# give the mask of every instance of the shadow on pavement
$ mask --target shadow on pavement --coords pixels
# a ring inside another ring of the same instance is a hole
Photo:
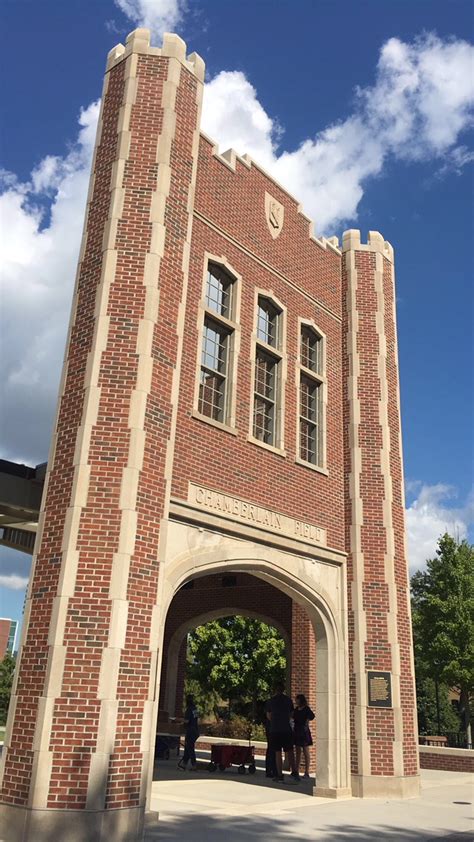
[[[274,819],[267,817],[218,817],[201,813],[160,820],[154,827],[146,829],[145,842],[170,842],[179,839],[195,842],[215,842],[225,840],[229,842],[281,842],[285,840],[303,842],[310,842],[315,838],[322,839],[326,842],[375,842],[375,840],[392,840],[392,842],[421,842],[435,839],[439,842],[467,842],[473,838],[469,831],[458,833],[443,835],[443,829],[436,831],[404,830],[399,827],[379,825],[368,828],[346,824],[325,829],[323,824],[319,827],[317,835],[309,828],[305,828],[303,837],[301,827],[292,827],[291,820],[284,818]]]
[[[247,785],[264,787],[273,789],[278,788],[297,792],[302,795],[313,796],[313,789],[315,785],[315,778],[305,779],[301,778],[299,784],[289,783],[290,776],[285,774],[285,784],[278,784],[266,777],[263,763],[257,757],[257,772],[252,775],[247,772],[243,775],[239,774],[236,766],[229,767],[223,772],[218,770],[212,773],[208,771],[209,757],[198,755],[198,772],[184,771],[177,769],[178,758],[174,756],[167,760],[160,759],[155,762],[153,773],[153,781],[158,783],[175,780],[181,782],[185,780],[196,779],[205,780],[211,783],[215,780],[230,780]]]

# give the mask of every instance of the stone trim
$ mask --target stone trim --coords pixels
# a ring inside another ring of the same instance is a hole
[[[361,534],[363,522],[363,503],[360,491],[360,483],[362,468],[362,457],[359,442],[359,431],[361,410],[358,389],[358,380],[360,372],[360,360],[358,348],[358,336],[359,318],[357,304],[358,275],[355,260],[355,251],[346,251],[348,329],[347,344],[349,361],[347,385],[349,404],[349,442],[351,461],[351,470],[349,478],[349,495],[351,503],[350,547],[353,560],[353,580],[350,584],[352,599],[352,612],[358,619],[356,624],[353,645],[353,654],[356,683],[356,702],[354,712],[354,738],[357,744],[358,768],[363,775],[370,770],[370,748],[367,731],[367,688],[365,678],[365,647],[367,639],[366,615],[363,598],[363,586],[365,574]]]
[[[103,85],[96,137],[92,159],[89,186],[87,197],[77,266],[64,354],[56,404],[56,409],[52,429],[53,430],[47,463],[40,510],[36,530],[36,535],[29,580],[27,588],[23,618],[9,710],[9,714],[0,764],[0,784],[3,779],[4,770],[14,723],[18,698],[16,692],[21,663],[22,651],[27,636],[31,606],[32,590],[37,559],[41,544],[44,529],[45,507],[49,483],[55,457],[57,442],[57,430],[62,398],[64,394],[68,371],[68,352],[72,331],[75,325],[77,309],[79,280],[87,242],[89,213],[93,192],[95,177],[95,166],[102,129],[104,102],[108,87],[109,77],[105,77]],[[54,628],[54,613],[50,626]]]
[[[383,236],[378,231],[368,231],[368,244],[361,244],[361,237],[360,230],[356,229],[348,229],[343,234],[343,240],[342,253],[353,250],[360,251],[366,251],[374,253],[379,252],[393,264],[394,260],[394,253],[393,248],[389,242],[384,240]]]
[[[120,43],[110,50],[107,61],[106,73],[133,53],[148,56],[159,56],[177,59],[185,69],[189,71],[202,83],[204,82],[205,70],[205,64],[201,57],[195,52],[186,57],[186,44],[178,35],[171,33],[164,33],[162,47],[151,47],[150,42],[150,30],[145,28],[137,28],[127,36],[125,46]]]
[[[170,398],[171,408],[170,434],[166,449],[164,510],[160,530],[158,546],[158,561],[163,564],[167,541],[167,524],[170,506],[172,475],[178,411],[179,391],[184,341],[185,319],[188,288],[194,202],[196,186],[199,149],[199,129],[202,106],[204,71],[204,63],[199,56],[193,54],[189,58],[191,69],[197,79],[196,96],[197,115],[192,144],[192,171],[187,200],[188,224],[183,250],[182,265],[183,278],[182,293],[177,324],[178,345]],[[159,692],[159,671],[161,667],[160,635],[159,622],[163,583],[159,575],[155,604],[153,610],[149,641],[152,662],[147,701],[144,712],[144,731],[149,735],[148,746],[143,746],[143,760],[140,799],[140,804],[150,805],[154,757],[154,735],[158,714]],[[184,44],[178,36],[164,34],[163,39],[162,55],[166,55],[172,44],[176,43],[181,51],[180,44]],[[169,67],[169,82],[174,85],[173,106],[177,90],[177,62],[170,60]],[[162,100],[164,109],[163,132],[166,125],[166,110],[171,107],[171,101]],[[166,144],[168,158],[171,163],[171,142]],[[164,222],[164,201],[160,200],[160,207]],[[162,154],[163,144],[160,137],[158,145],[160,154]]]
[[[49,652],[43,694],[38,701],[38,713],[33,744],[34,753],[28,802],[28,807],[35,809],[46,809],[53,755],[49,750],[55,700],[61,693],[66,651],[63,641],[69,598],[74,592],[78,558],[77,543],[81,511],[87,502],[90,468],[88,464],[90,435],[97,416],[100,394],[98,379],[100,356],[107,340],[108,320],[106,313],[109,289],[114,275],[116,255],[114,248],[117,215],[121,213],[121,202],[116,200],[119,190],[111,186],[109,212],[104,234],[104,252],[101,278],[96,293],[96,321],[85,373],[82,421],[78,431],[74,456],[74,474],[69,507],[66,514],[62,545],[62,558],[57,593],[54,601],[48,636]],[[42,503],[44,507],[50,474],[53,467],[57,438],[57,423],[68,370],[67,354],[76,315],[78,283],[86,248],[89,210],[93,195],[95,164],[102,131],[103,109],[109,79],[105,78],[92,165],[92,174],[88,194],[84,227],[76,276],[76,281],[54,430]],[[125,147],[122,141],[125,131],[120,119],[117,128],[119,150]],[[39,549],[43,530],[44,511],[42,507],[37,540]],[[133,75],[134,61],[130,58],[125,76]],[[28,601],[31,601],[34,570],[29,583]],[[27,624],[25,622],[21,641],[26,635]],[[108,230],[110,235],[107,241],[105,234]],[[4,751],[3,763],[8,752]]]
[[[328,388],[326,363],[327,363],[327,336],[316,324],[314,320],[298,317],[297,359],[295,370],[295,383],[298,397],[296,427],[296,462],[322,474],[329,475],[327,467],[327,422]],[[322,390],[321,425],[321,444],[322,458],[320,463],[316,464],[309,463],[300,457],[300,421],[299,403],[301,379],[301,374],[306,374],[309,378],[318,383]],[[321,372],[315,372],[303,366],[301,360],[301,335],[303,325],[310,328],[320,337],[322,344],[322,361]]]
[[[114,742],[117,707],[115,700],[121,653],[124,642],[128,604],[126,597],[126,588],[117,585],[117,556],[119,556],[122,574],[128,569],[129,557],[125,543],[129,534],[124,525],[124,515],[130,523],[130,513],[127,504],[131,506],[131,500],[123,501],[123,479],[119,506],[124,510],[120,532],[119,549],[113,558],[109,595],[111,602],[111,617],[107,647],[103,648],[99,676],[98,697],[101,701],[97,737],[96,750],[91,754],[86,809],[102,809],[105,802],[108,765]],[[107,284],[106,292],[96,305],[96,318],[98,326],[108,324],[108,291],[114,279],[118,253],[109,247],[114,246],[118,224],[123,212],[125,193],[123,186],[126,158],[129,154],[131,137],[130,124],[132,109],[136,101],[138,56],[130,52],[126,59],[124,96],[119,115],[118,127],[120,136],[118,148],[119,156],[113,167],[112,174],[111,205],[113,209],[105,229],[103,244],[105,251],[103,274]],[[88,364],[95,382],[98,382],[102,352],[107,346],[107,332],[103,330],[101,344],[93,349]],[[78,429],[78,441],[89,443],[92,430],[99,409],[100,389],[96,387],[94,395],[94,416]],[[140,361],[137,369],[140,373]]]
[[[419,745],[419,752],[420,754],[447,756],[463,759],[469,759],[474,760],[474,749],[468,749],[448,747],[432,746]]]
[[[253,329],[251,334],[250,349],[250,409],[248,441],[271,450],[282,456],[287,456],[284,445],[285,431],[285,418],[286,388],[288,372],[287,333],[287,308],[277,297],[272,289],[264,289],[255,287],[254,292]],[[270,444],[261,441],[254,436],[253,429],[253,420],[255,396],[255,375],[257,346],[278,360],[274,407],[275,412],[274,431],[274,443]],[[269,300],[280,312],[280,321],[278,326],[279,338],[278,346],[270,346],[258,338],[257,330],[258,314],[258,301],[260,297]]]
[[[170,520],[201,524],[212,531],[244,538],[251,541],[294,553],[298,555],[320,561],[324,561],[330,564],[346,565],[346,553],[331,547],[320,545],[314,545],[256,527],[225,518],[217,514],[213,514],[195,506],[191,503],[177,498],[171,498],[170,513]]]
[[[193,406],[193,415],[206,423],[210,423],[230,432],[236,433],[237,377],[241,338],[241,328],[240,319],[242,288],[242,277],[232,266],[224,255],[218,256],[206,251],[204,254],[203,269],[202,294],[197,313],[197,330],[198,336],[195,384]],[[199,396],[201,361],[204,329],[204,324],[206,316],[214,318],[216,322],[228,326],[231,333],[230,340],[229,357],[226,376],[226,403],[224,415],[226,421],[220,422],[206,416],[199,412]],[[233,303],[230,318],[219,315],[206,306],[205,300],[207,284],[208,263],[214,263],[223,267],[234,279],[232,284],[233,290]]]
[[[342,253],[339,247],[339,242],[337,237],[333,236],[329,238],[322,236],[318,238],[314,235],[314,221],[304,213],[301,203],[279,182],[271,175],[265,169],[246,153],[241,155],[231,148],[222,153],[220,153],[218,144],[206,134],[201,131],[201,138],[212,146],[212,155],[225,166],[233,172],[236,172],[237,161],[248,169],[253,167],[263,174],[267,180],[271,182],[297,205],[296,211],[308,224],[308,234],[311,241],[324,250],[330,249],[338,255]]]
[[[352,775],[352,792],[353,796],[363,798],[372,798],[401,799],[418,797],[420,793],[420,775],[410,776],[355,775]]]
[[[319,309],[338,322],[342,323],[342,316],[336,313],[319,300],[312,297],[307,291],[300,287],[279,271],[249,249],[244,246],[229,233],[217,225],[202,213],[195,209],[194,216],[204,224],[229,242],[238,250],[249,257],[258,264],[277,277],[291,288],[304,297]]]
[[[400,648],[398,642],[397,615],[398,611],[396,582],[394,576],[395,552],[395,542],[392,509],[393,505],[392,482],[390,466],[390,453],[391,447],[388,414],[387,343],[385,329],[385,307],[383,281],[384,271],[384,256],[379,250],[375,255],[375,266],[374,281],[377,298],[376,327],[379,345],[377,362],[380,388],[379,417],[382,439],[380,459],[384,486],[383,521],[386,537],[386,551],[384,561],[385,572],[389,601],[389,610],[387,614],[387,633],[391,651],[392,693],[392,706],[394,710],[394,727],[393,760],[395,776],[403,776],[403,719],[401,710],[400,687],[401,668],[400,663]]]

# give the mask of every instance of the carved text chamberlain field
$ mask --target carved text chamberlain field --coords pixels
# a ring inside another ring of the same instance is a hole
[[[326,545],[326,530],[313,524],[302,521],[254,504],[236,497],[205,488],[190,482],[188,490],[188,501],[200,507],[218,513],[223,516],[237,521],[244,522],[312,544]]]

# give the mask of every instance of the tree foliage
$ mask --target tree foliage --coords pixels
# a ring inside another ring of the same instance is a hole
[[[0,725],[5,725],[7,717],[13,681],[16,659],[10,653],[6,653],[0,664]]]
[[[469,699],[474,689],[474,548],[465,541],[458,542],[446,533],[439,539],[436,557],[428,561],[426,570],[415,573],[411,579],[412,593],[413,625],[416,663],[419,679],[430,678],[439,683],[459,688],[464,727],[467,732],[470,724],[470,708]]]
[[[257,700],[268,698],[276,682],[284,680],[286,663],[284,642],[276,629],[258,620],[237,616],[232,616],[209,622],[198,627],[188,637],[188,664],[187,677],[190,687],[192,682],[200,688],[200,693],[206,697],[226,699],[231,709],[233,701],[250,702],[255,713]]]

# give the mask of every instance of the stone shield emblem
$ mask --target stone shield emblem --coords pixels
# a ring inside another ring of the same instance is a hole
[[[281,232],[283,226],[284,216],[284,206],[282,205],[269,194],[265,192],[265,211],[267,224],[271,235],[273,239],[277,238]]]

